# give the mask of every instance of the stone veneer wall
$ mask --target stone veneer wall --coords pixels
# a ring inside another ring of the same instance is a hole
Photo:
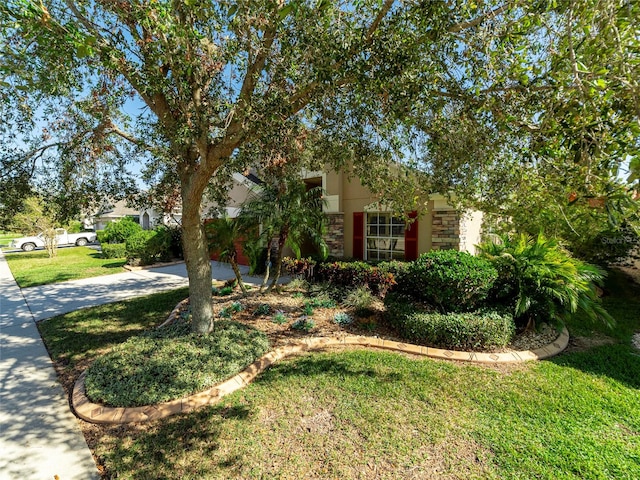
[[[344,213],[327,213],[328,221],[328,225],[327,232],[325,236],[325,240],[329,249],[329,255],[336,257],[344,257]]]
[[[460,249],[460,235],[467,232],[461,232],[460,225],[460,218],[458,214],[455,210],[446,209],[432,210],[432,250]]]

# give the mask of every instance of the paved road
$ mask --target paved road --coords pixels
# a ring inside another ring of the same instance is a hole
[[[24,289],[19,289],[0,250],[0,480],[33,480],[54,479],[56,474],[61,480],[89,480],[98,476],[96,466],[75,418],[69,408],[68,399],[57,380],[54,368],[37,330],[36,321],[80,309],[172,289],[188,285],[185,264],[180,264]],[[228,266],[212,262],[212,277],[218,280],[233,278],[233,272]],[[247,283],[258,284],[260,279],[247,276]]]

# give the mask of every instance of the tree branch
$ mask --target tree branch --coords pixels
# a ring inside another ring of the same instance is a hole
[[[453,25],[446,30],[451,33],[456,33],[479,25],[488,19],[496,17],[510,8],[510,7],[519,5],[522,2],[517,1],[512,3],[508,2],[499,7],[469,21],[465,22],[461,22]]]
[[[290,106],[290,114],[294,114],[301,110],[309,102],[311,97],[315,91],[322,83],[316,81],[299,90],[289,97],[288,102]],[[374,34],[378,30],[381,23],[384,18],[388,13],[394,4],[394,0],[386,0],[382,7],[367,30],[364,40],[363,45],[367,45],[372,42]],[[348,58],[356,54],[360,49],[352,48],[350,52],[340,61],[335,63],[330,69],[337,71],[342,67]],[[349,83],[349,79],[344,78],[334,84],[337,86],[341,86]]]

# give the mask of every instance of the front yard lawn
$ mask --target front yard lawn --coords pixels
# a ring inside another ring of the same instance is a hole
[[[50,258],[45,250],[7,254],[5,255],[10,268],[19,286],[23,288],[91,277],[123,272],[123,267],[126,263],[126,259],[103,259],[97,251],[88,247],[72,247],[68,248],[59,248],[56,257]]]
[[[83,424],[89,443],[108,477],[126,479],[195,478],[382,478],[640,478],[640,354],[629,345],[628,332],[640,330],[638,303],[640,289],[636,284],[614,289],[624,280],[613,275],[608,304],[634,306],[611,310],[625,333],[618,335],[597,333],[592,345],[574,337],[568,351],[552,360],[513,365],[481,366],[409,357],[394,353],[360,350],[340,350],[304,355],[277,363],[247,387],[231,395],[215,406],[145,424],[106,426]],[[82,369],[99,355],[127,337],[161,323],[187,291],[181,290],[75,312],[42,322],[39,327],[66,388],[70,389]]]
[[[0,232],[0,247],[5,247],[9,245],[14,238],[17,238],[21,236],[20,234],[8,232]]]

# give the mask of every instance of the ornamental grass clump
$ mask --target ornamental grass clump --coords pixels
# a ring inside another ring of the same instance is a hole
[[[212,334],[203,335],[192,333],[189,323],[179,323],[158,329],[130,338],[105,355],[96,359],[87,371],[85,382],[86,394],[91,401],[112,407],[126,407],[150,405],[183,397],[209,388],[241,371],[256,360],[268,350],[269,342],[265,334],[251,327],[233,321],[218,321]]]

